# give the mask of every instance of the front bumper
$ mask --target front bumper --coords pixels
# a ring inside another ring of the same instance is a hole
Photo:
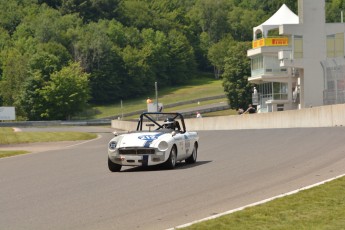
[[[160,164],[164,162],[165,162],[165,152],[155,151],[154,154],[120,154],[121,151],[116,150],[118,151],[110,151],[108,152],[109,158],[111,161],[117,164],[125,166],[147,166]]]

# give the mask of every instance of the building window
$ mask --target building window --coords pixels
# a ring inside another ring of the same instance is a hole
[[[263,60],[263,56],[257,56],[251,59],[251,76],[256,76],[260,75],[264,73]]]
[[[303,58],[303,36],[295,35],[294,36],[294,58]]]
[[[327,56],[328,58],[343,57],[344,55],[344,33],[339,33],[337,34],[327,35]]]
[[[277,104],[277,111],[284,111],[284,104]]]
[[[263,69],[263,56],[258,56],[254,58],[252,60],[252,70]]]
[[[268,101],[277,100],[287,100],[288,98],[288,85],[287,83],[273,82],[269,82],[269,83],[258,84],[259,101],[261,112],[265,112],[269,111],[269,107],[268,109],[266,102]]]
[[[288,96],[288,87],[287,83],[273,82],[273,99],[276,100],[287,100]]]

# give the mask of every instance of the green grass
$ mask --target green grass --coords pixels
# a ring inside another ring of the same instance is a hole
[[[234,115],[238,115],[237,111],[232,109],[226,109],[228,110],[224,110],[212,112],[202,114],[203,117],[207,117],[222,116]]]
[[[270,202],[249,208],[215,219],[195,224],[189,227],[183,228],[186,230],[205,230],[209,229],[226,230],[238,230],[257,229],[255,230],[278,229],[290,230],[300,229],[317,230],[332,229],[336,230],[341,229],[345,229],[345,176],[338,179],[310,189],[302,191],[296,194],[274,200]]]
[[[221,80],[217,80],[209,78],[199,78],[191,81],[190,84],[182,87],[168,88],[163,90],[159,92],[159,101],[165,104],[169,104],[181,101],[186,101],[201,98],[219,95],[223,95],[224,91]],[[151,95],[153,99],[155,95]]]
[[[198,104],[199,103],[188,104],[177,106],[171,108],[167,108],[163,110],[166,112],[173,112],[179,110],[191,108],[195,108],[199,106],[205,105],[214,104],[226,101],[228,99],[222,98],[220,99],[215,99],[211,100],[203,101]]]
[[[16,144],[21,143],[44,142],[67,141],[82,140],[86,140],[95,138],[98,136],[95,134],[79,132],[14,132],[12,128],[0,128],[0,144]]]
[[[158,89],[158,101],[164,105],[170,104],[178,102],[186,101],[213,96],[224,95],[224,91],[222,85],[222,81],[213,79],[209,77],[201,77],[191,80],[188,85],[183,86],[164,88],[166,89]],[[146,100],[148,96],[152,99],[156,99],[155,98],[154,84],[152,88],[152,93],[144,97],[135,99],[127,100],[122,100],[122,110],[121,107],[121,102],[119,101],[109,105],[94,105],[84,113],[73,118],[76,119],[96,119],[113,116],[140,110],[145,110],[147,107]],[[170,108],[173,110],[177,110],[177,108]]]
[[[197,103],[189,104],[182,105],[169,108],[165,108],[163,112],[176,112],[176,111],[185,109],[190,108],[196,108],[199,106],[205,105],[214,104],[226,101],[228,99],[222,98],[220,99],[216,99],[204,101],[200,102],[200,104]],[[217,114],[231,115],[236,114],[236,111],[234,110],[228,109],[230,110],[224,110],[224,112],[220,111],[218,112],[220,113],[215,112],[209,113],[204,113],[208,116],[222,116]],[[138,118],[140,114],[140,113],[134,115],[125,117],[124,120],[134,120]]]
[[[16,151],[1,151],[0,149],[0,158],[13,156],[18,155],[29,153],[28,151],[24,151],[20,150]]]
[[[64,141],[87,140],[97,138],[97,134],[78,132],[14,132],[12,128],[8,128],[0,127],[0,145],[13,144],[27,143],[40,142],[51,142]],[[10,151],[2,151],[0,148],[0,158],[10,156],[28,153],[27,151],[16,151],[18,150]]]

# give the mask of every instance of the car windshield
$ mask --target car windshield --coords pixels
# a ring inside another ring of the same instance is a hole
[[[160,131],[171,131],[173,130],[181,132],[185,132],[185,127],[184,120],[182,114],[176,113],[143,113],[140,117],[137,128],[137,131],[155,131],[153,130]]]

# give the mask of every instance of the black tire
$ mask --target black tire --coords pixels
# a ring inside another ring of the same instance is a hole
[[[108,167],[111,172],[119,172],[121,169],[122,167],[123,166],[112,162],[109,158],[108,156]]]
[[[176,165],[177,155],[177,153],[176,146],[173,146],[170,153],[168,160],[164,163],[164,167],[167,169],[174,169]]]
[[[195,142],[193,150],[192,155],[185,160],[186,163],[189,164],[195,163],[197,159],[197,145]]]

